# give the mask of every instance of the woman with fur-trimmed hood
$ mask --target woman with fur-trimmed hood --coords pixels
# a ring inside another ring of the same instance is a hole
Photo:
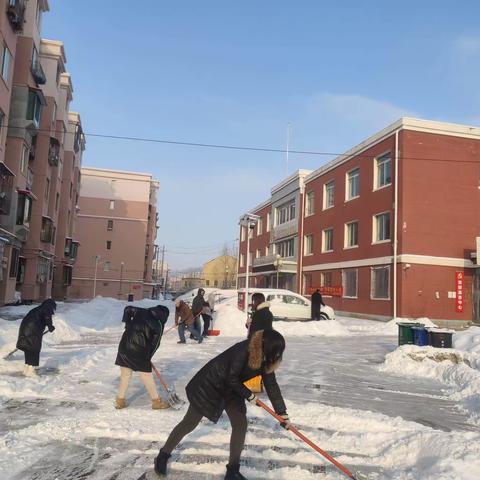
[[[173,429],[155,461],[155,470],[158,475],[166,475],[167,463],[173,450],[187,434],[194,430],[204,416],[216,424],[224,409],[228,416],[232,427],[230,446],[230,457],[225,480],[247,480],[239,471],[240,456],[244,446],[247,424],[245,400],[255,403],[255,396],[243,383],[258,375],[262,375],[265,388],[269,398],[276,412],[284,418],[287,429],[289,422],[285,404],[275,377],[275,371],[280,365],[285,347],[285,340],[281,334],[273,330],[256,332],[251,338],[236,344],[208,362],[192,379],[185,388],[190,403],[187,413],[181,422]]]

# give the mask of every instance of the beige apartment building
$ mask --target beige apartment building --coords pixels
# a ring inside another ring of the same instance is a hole
[[[24,300],[39,301],[58,293],[59,298],[65,298],[66,286],[54,293],[51,289],[55,278],[64,276],[62,268],[54,274],[54,268],[61,265],[66,247],[66,237],[71,237],[75,216],[74,202],[79,188],[79,182],[75,180],[75,167],[78,172],[85,143],[79,115],[69,112],[73,89],[70,77],[65,70],[66,58],[63,42],[41,39],[42,14],[50,9],[47,0],[0,0],[0,35],[3,39],[0,88],[0,121],[2,125],[0,139],[0,172],[1,176],[0,207],[0,304],[13,302],[18,291]],[[62,200],[65,189],[70,193],[71,202]]]
[[[76,238],[80,245],[77,261],[74,267],[70,295],[75,298],[86,299],[101,296],[125,299],[132,295],[134,299],[149,298],[156,296],[157,286],[152,280],[152,267],[156,249],[155,242],[157,231],[157,193],[160,185],[148,174],[92,168],[81,168],[82,188],[80,196]]]

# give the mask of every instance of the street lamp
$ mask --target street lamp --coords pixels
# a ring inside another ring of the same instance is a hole
[[[93,299],[97,298],[96,297],[96,290],[97,272],[98,266],[101,256],[99,255],[95,255],[94,259],[95,259],[94,275],[93,294]]]
[[[282,258],[280,254],[277,254],[275,259],[274,261],[274,265],[276,268],[276,287],[278,290],[279,286],[279,272],[281,265],[282,267],[283,262]]]
[[[241,217],[240,221],[240,225],[245,226],[247,230],[247,248],[246,263],[246,267],[245,298],[245,305],[246,319],[248,323],[248,299],[249,277],[250,253],[249,249],[250,239],[250,231],[252,231],[260,218],[258,215],[252,214],[246,214]]]
[[[225,266],[225,275],[224,288],[228,288],[228,278],[229,268],[227,264]]]

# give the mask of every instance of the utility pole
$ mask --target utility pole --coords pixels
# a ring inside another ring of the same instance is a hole
[[[93,293],[93,299],[95,299],[96,295],[96,290],[97,274],[97,270],[100,258],[100,255],[95,255],[95,261],[94,274]]]
[[[162,246],[162,251],[161,268],[161,277],[164,284],[164,294],[165,292],[165,287],[164,270],[164,265],[165,249],[165,245]]]
[[[122,297],[123,291],[122,293],[123,281],[123,277],[124,265],[125,265],[123,261],[122,260],[120,267],[121,265],[120,273],[120,277],[119,294],[119,299],[123,298]]]

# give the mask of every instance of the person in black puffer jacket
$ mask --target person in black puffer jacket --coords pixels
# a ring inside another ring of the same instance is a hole
[[[270,303],[265,301],[265,296],[259,292],[255,292],[252,296],[252,312],[251,321],[247,324],[248,332],[248,339],[257,331],[262,330],[273,330],[272,322],[273,324],[273,315],[270,310]]]
[[[55,330],[52,321],[52,317],[56,310],[56,302],[52,299],[47,299],[41,305],[30,310],[23,319],[20,326],[16,348],[24,352],[25,356],[25,365],[23,375],[31,377],[37,377],[34,367],[38,367],[39,363],[40,353],[42,346],[42,339],[46,327],[50,333]]]
[[[254,404],[256,396],[245,386],[244,382],[262,373],[266,390],[275,411],[285,419],[283,424],[287,429],[290,424],[283,398],[274,373],[281,362],[285,346],[285,340],[281,334],[273,330],[257,331],[250,339],[237,343],[207,363],[192,379],[185,388],[190,405],[184,418],[172,431],[155,460],[154,467],[157,475],[166,475],[168,460],[173,450],[187,434],[194,430],[204,416],[216,423],[225,409],[232,427],[230,446],[230,455],[225,480],[247,480],[239,471],[240,456],[243,449],[247,426],[245,399]]]
[[[119,390],[115,405],[118,410],[126,407],[125,395],[133,371],[138,371],[143,382],[152,400],[152,409],[158,409],[169,408],[168,404],[162,401],[159,397],[152,374],[151,360],[159,346],[169,314],[168,308],[161,305],[147,309],[130,306],[125,308],[122,321],[125,325],[125,330],[120,341],[115,364],[121,367],[121,374]]]

